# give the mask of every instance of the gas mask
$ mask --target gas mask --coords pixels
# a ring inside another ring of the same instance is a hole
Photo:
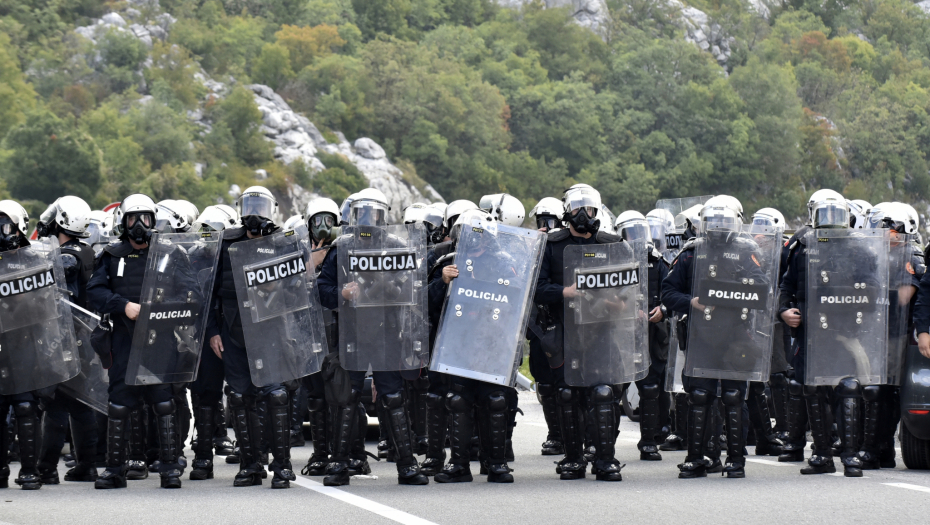
[[[138,213],[128,215],[126,221],[128,227],[126,231],[128,238],[133,242],[137,244],[146,244],[151,240],[152,232],[154,225],[154,218],[151,213]]]
[[[243,225],[252,236],[262,236],[270,234],[274,228],[274,223],[268,219],[255,215],[250,215],[243,218]]]
[[[596,217],[596,210],[593,217],[589,215],[586,207],[580,207],[575,215],[572,215],[571,212],[566,213],[564,221],[565,220],[570,223],[575,230],[576,231],[581,234],[594,234],[598,232],[600,224],[600,222]]]
[[[5,251],[15,249],[20,247],[20,233],[15,223],[8,216],[0,216],[0,250]]]
[[[319,213],[310,218],[309,226],[312,239],[316,242],[325,241],[330,242],[334,239],[338,229],[335,225],[335,217],[328,213]]]
[[[39,221],[36,226],[36,234],[38,238],[43,238],[55,235],[57,235],[57,224],[53,222],[49,224]]]

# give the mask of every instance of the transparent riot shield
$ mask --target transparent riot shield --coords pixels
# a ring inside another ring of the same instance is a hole
[[[911,298],[916,292],[915,271],[912,260],[912,255],[915,248],[908,236],[891,232],[893,238],[890,244],[889,257],[888,315],[887,362],[885,384],[900,386],[903,372],[905,352],[910,340],[908,329]]]
[[[31,242],[30,246],[0,253],[0,395],[10,395],[35,390],[57,384],[72,378],[79,373],[79,365],[75,353],[74,328],[70,309],[65,298],[67,291],[57,238],[49,238]]]
[[[426,256],[426,231],[422,224],[388,226],[347,226],[342,229],[343,235],[338,238],[339,332],[340,362],[346,370],[400,371],[424,368],[429,362],[429,328],[427,319]]]
[[[564,301],[563,319],[564,325],[565,381],[572,386],[591,386],[599,384],[619,384],[628,383],[645,377],[651,362],[648,348],[647,267],[647,249],[644,239],[633,242],[566,246],[563,253],[563,282],[576,290],[577,296]]]
[[[312,268],[306,268],[309,257],[306,226],[302,224],[293,230],[282,231],[268,236],[233,243],[229,249],[240,312],[244,342],[248,356],[253,385],[262,386],[297,379],[318,372],[328,349],[315,274]]]
[[[705,204],[713,195],[668,199],[661,199],[656,202],[656,208],[668,210],[676,219],[681,212],[698,204]],[[670,262],[676,257],[685,243],[684,235],[684,224],[675,223],[675,230],[666,232],[665,248],[660,250],[666,259]]]
[[[670,330],[669,343],[670,345],[666,370],[666,374],[665,391],[673,393],[684,393],[682,378],[682,372],[685,362],[685,353],[680,349],[679,342],[679,337],[677,325],[677,317],[670,318]]]
[[[430,370],[513,387],[526,339],[526,329],[530,314],[536,310],[532,303],[539,266],[547,237],[542,232],[474,219],[472,224],[464,225],[456,247],[455,263],[460,275],[450,283],[435,342]]]
[[[806,346],[805,385],[837,385],[842,378],[855,377],[863,384],[882,384],[886,379],[888,320],[888,269],[889,237],[888,230],[828,230],[810,230],[805,237],[807,256],[807,297],[805,319]]]
[[[59,389],[101,413],[106,414],[108,403],[108,373],[103,367],[99,358],[91,345],[91,335],[100,320],[98,316],[74,304],[70,304],[74,325],[76,352],[80,365],[80,371],[78,375],[60,385]]]
[[[690,377],[737,380],[766,381],[770,373],[774,318],[776,310],[780,233],[770,228],[755,227],[751,230],[747,227],[743,232],[713,230],[706,233],[695,246],[692,295],[701,306],[697,307],[692,303],[689,319],[684,373]]]
[[[206,323],[221,241],[221,232],[156,234],[150,243],[142,289],[140,314],[135,324],[126,377],[127,383],[137,385],[190,382],[196,378],[205,331]]]

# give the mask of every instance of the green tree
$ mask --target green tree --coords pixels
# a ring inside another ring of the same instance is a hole
[[[236,86],[229,95],[211,109],[210,117],[232,138],[235,156],[247,165],[258,165],[272,160],[272,144],[265,140],[259,128],[262,122],[262,114],[255,102],[252,92],[241,86]]]
[[[15,50],[10,45],[9,37],[0,32],[0,137],[4,137],[10,129],[23,121],[27,112],[35,107],[36,94],[31,85],[26,82],[19,66],[19,62],[15,54]]]
[[[276,90],[283,85],[286,81],[295,75],[291,67],[288,50],[277,44],[266,44],[263,48],[261,54],[254,63],[252,69],[252,80],[258,83],[267,85]]]

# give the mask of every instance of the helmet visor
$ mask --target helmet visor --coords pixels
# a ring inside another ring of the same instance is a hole
[[[583,207],[587,208],[587,213],[589,217],[595,217],[600,207],[599,199],[596,199],[595,196],[585,192],[574,192],[565,197],[569,212],[573,212]]]
[[[668,232],[665,221],[657,217],[647,217],[647,222],[649,226],[651,238],[655,241],[664,240]]]
[[[556,228],[559,222],[558,218],[549,215],[536,216],[536,225],[538,229],[545,228],[547,232]]]
[[[240,214],[242,217],[251,216],[256,216],[268,219],[272,219],[274,212],[274,202],[266,195],[248,193],[240,197]]]
[[[865,227],[870,229],[883,228],[882,223],[884,219],[884,214],[878,209],[874,209],[870,211],[866,219],[866,223]]]
[[[629,241],[633,241],[643,239],[651,240],[652,239],[649,226],[641,222],[635,222],[620,226],[620,234],[623,239]]]
[[[127,215],[126,220],[127,229],[131,228],[138,222],[148,229],[153,228],[155,221],[153,215],[147,212],[141,213],[131,213]]]
[[[435,208],[427,208],[422,221],[428,224],[433,228],[441,227],[443,219],[443,215],[438,212]]]
[[[352,203],[349,225],[375,226],[386,225],[387,207],[380,203],[372,201],[362,201]]]
[[[849,225],[849,213],[845,203],[841,206],[831,202],[819,203],[814,209],[812,216],[812,224],[814,228],[847,228]],[[881,217],[879,216],[879,221],[875,227],[880,227],[880,221]]]
[[[738,218],[724,214],[719,214],[717,215],[709,215],[702,220],[701,226],[702,232],[706,233],[712,231],[718,231],[739,232],[742,227],[742,223]]]

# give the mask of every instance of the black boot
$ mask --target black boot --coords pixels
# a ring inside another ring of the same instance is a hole
[[[765,395],[765,384],[760,382],[750,382],[749,387],[749,394],[747,402],[750,423],[756,440],[755,455],[778,456],[783,452],[783,442],[779,440],[771,423],[768,401]]]
[[[862,470],[875,470],[880,468],[879,432],[881,401],[881,387],[874,385],[869,385],[862,388],[863,406],[864,404],[863,417],[862,446],[858,454]]]
[[[236,454],[232,440],[228,437],[228,427],[225,414],[225,407],[221,398],[214,408],[214,427],[213,442],[215,455],[228,457]]]
[[[146,458],[146,453],[145,449],[146,445],[146,430],[143,418],[145,417],[145,407],[140,407],[133,410],[130,415],[129,438],[129,454],[127,463],[126,476],[126,480],[142,480],[147,478],[149,473]]]
[[[215,419],[214,406],[208,405],[194,405],[197,440],[194,450],[195,457],[192,463],[192,469],[190,475],[190,480],[202,480],[213,479],[214,475],[213,468],[213,459],[214,445],[213,440]]]
[[[806,406],[814,444],[814,450],[808,461],[808,466],[801,468],[800,473],[806,475],[832,473],[836,471],[833,459],[832,445],[830,432],[832,427],[829,408],[826,394],[823,388],[805,385],[803,389]]]
[[[623,481],[620,471],[622,467],[615,457],[615,445],[617,437],[617,408],[614,397],[614,390],[608,385],[598,385],[588,389],[588,399],[589,403],[588,416],[593,425],[594,444],[596,452],[594,462],[592,466],[592,473],[596,475],[596,479],[602,481]],[[655,417],[657,423],[657,413]]]
[[[542,408],[545,421],[548,429],[547,438],[542,444],[541,449],[541,454],[545,456],[550,455],[562,455],[564,452],[559,425],[558,414],[558,409],[556,401],[556,389],[553,385],[537,383],[537,390]]]
[[[234,479],[234,487],[243,487],[261,485],[263,467],[259,462],[259,438],[261,429],[256,420],[258,416],[255,410],[255,399],[238,393],[234,393],[227,388],[227,392],[239,453],[239,461],[240,469]]]
[[[858,381],[854,378],[843,378],[837,388],[837,393],[840,397],[843,422],[842,448],[841,457],[844,468],[844,476],[849,477],[862,477],[862,464],[858,455],[861,436],[861,426],[862,392]]]
[[[677,465],[680,470],[679,477],[684,479],[706,477],[707,466],[704,460],[704,445],[708,416],[711,411],[711,404],[713,399],[707,391],[700,389],[695,389],[689,395],[688,434],[688,452],[684,463]]]
[[[95,482],[95,489],[103,489],[126,488],[127,480],[125,473],[127,458],[127,454],[130,419],[130,410],[126,407],[110,403],[108,409],[107,438],[107,450],[106,469],[100,477]]]
[[[380,459],[385,459],[389,462],[396,462],[394,447],[390,441],[391,437],[386,422],[387,416],[381,403],[375,403],[375,409],[379,425],[379,435],[378,450],[377,454]]]
[[[788,425],[787,420],[788,384],[788,380],[784,372],[770,374],[769,384],[769,388],[772,395],[771,403],[775,420],[774,430],[777,436],[784,437],[787,433]]]
[[[666,439],[658,448],[662,451],[675,451],[687,449],[688,419],[689,410],[687,394],[674,394],[675,410],[674,425],[673,430]]]
[[[447,409],[451,416],[450,435],[451,440],[450,461],[441,471],[435,474],[434,480],[439,483],[472,482],[473,478],[469,464],[472,445],[471,441],[475,430],[473,406],[466,399],[456,392],[452,392],[447,399]]]
[[[662,457],[656,443],[656,436],[659,432],[660,388],[659,384],[642,384],[639,390],[640,398],[640,430],[641,436],[638,445],[641,460],[652,461],[660,461]]]
[[[61,454],[61,449],[65,441],[68,428],[67,417],[63,418],[61,413],[46,411],[41,420],[41,442],[39,447],[37,468],[43,485],[60,484],[57,467]]]
[[[581,392],[570,388],[561,388],[558,393],[557,402],[559,414],[559,421],[565,454],[564,458],[559,463],[557,469],[561,480],[570,480],[581,479],[585,477],[587,464],[584,457],[584,446],[585,422],[581,406]]]
[[[786,409],[786,438],[783,442],[782,451],[778,458],[778,462],[802,462],[807,444],[806,437],[806,429],[808,421],[807,407],[803,391],[805,387],[792,378],[787,385],[788,395]]]
[[[306,443],[302,428],[304,420],[304,415],[301,411],[301,396],[306,394],[304,388],[299,388],[289,392],[290,436],[290,447],[303,447]]]
[[[159,473],[162,488],[181,488],[181,482],[182,468],[178,461],[180,448],[180,431],[177,418],[178,414],[176,405],[173,399],[165,402],[156,403],[153,408],[155,412],[158,435],[160,468]]]
[[[272,488],[277,489],[289,488],[289,482],[297,479],[293,472],[290,460],[291,426],[290,402],[288,392],[283,387],[274,390],[266,396],[270,414],[270,426],[272,433],[271,445],[274,458],[269,467],[273,473]]]
[[[727,439],[727,460],[723,470],[729,478],[745,478],[745,473],[744,469],[745,465],[742,412],[743,398],[742,392],[736,389],[728,389],[723,392],[723,401],[726,413],[725,423]]]
[[[414,455],[422,455],[426,454],[428,446],[427,441],[427,427],[426,402],[425,397],[428,391],[429,383],[429,379],[423,374],[415,380],[405,382],[405,403],[410,422],[412,439],[414,440]]]
[[[19,440],[21,469],[15,483],[21,486],[23,490],[37,490],[41,488],[42,482],[37,469],[38,428],[39,422],[35,402],[19,402],[14,407],[17,424],[17,431]]]
[[[350,485],[350,476],[348,470],[348,464],[353,444],[355,440],[355,433],[361,431],[358,427],[358,417],[356,413],[358,409],[358,400],[361,392],[353,389],[351,393],[350,400],[347,405],[334,407],[333,425],[332,456],[326,470],[324,481],[324,486],[339,486]]]
[[[514,479],[507,461],[507,438],[509,429],[512,428],[510,414],[505,394],[501,391],[496,391],[491,393],[485,401],[483,426],[487,428],[486,434],[487,442],[483,445],[487,455],[486,462],[488,473],[487,481],[495,483],[513,483]]]
[[[415,458],[409,423],[404,402],[404,397],[402,392],[385,394],[378,394],[383,408],[390,437],[396,453],[396,463],[398,474],[398,483],[402,485],[425,485],[429,483],[429,478],[419,472],[419,466]]]
[[[350,476],[371,474],[371,469],[368,461],[368,457],[365,447],[365,433],[361,429],[367,429],[367,416],[364,405],[358,402],[356,412],[358,420],[356,428],[360,430],[356,432],[351,449],[348,470]]]
[[[324,399],[312,397],[308,399],[309,418],[313,448],[313,452],[308,460],[307,464],[301,472],[302,474],[310,476],[321,476],[325,474],[330,453],[328,439],[328,430],[327,426],[329,418],[328,408]]]
[[[95,463],[98,436],[98,432],[95,414],[89,413],[84,417],[77,419],[73,417],[70,420],[72,432],[72,441],[75,457],[75,466],[67,471],[64,477],[65,481],[74,482],[92,482],[99,478]]]
[[[447,430],[447,413],[445,400],[442,396],[432,393],[427,393],[426,397],[427,411],[427,422],[428,446],[425,459],[420,465],[420,472],[427,476],[433,476],[441,471],[446,457],[445,450],[445,445]]]

